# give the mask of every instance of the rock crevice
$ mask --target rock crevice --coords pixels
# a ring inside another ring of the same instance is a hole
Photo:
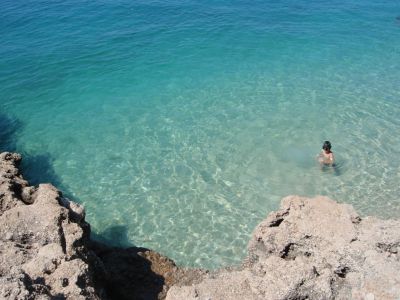
[[[290,196],[283,199],[280,210],[272,213],[256,227],[248,246],[249,255],[240,271],[232,272],[222,270],[212,277],[207,275],[200,283],[189,286],[174,286],[168,291],[167,300],[182,299],[328,299],[400,299],[400,256],[399,252],[400,230],[400,221],[390,220],[382,220],[372,217],[361,218],[350,205],[337,203],[326,197],[307,198],[296,196]]]
[[[90,226],[85,220],[85,211],[81,206],[64,197],[61,192],[49,184],[30,186],[17,169],[22,156],[11,153],[0,153],[0,299],[166,299],[170,300],[189,299],[275,299],[400,299],[400,220],[381,220],[371,217],[361,218],[350,205],[340,204],[326,197],[307,198],[296,196],[283,198],[280,210],[273,212],[255,228],[248,246],[248,255],[241,266],[209,272],[202,270],[180,268],[170,259],[148,249],[135,247],[125,249],[112,247],[90,240]]]
[[[117,299],[152,299],[165,298],[169,286],[177,282],[190,283],[203,272],[198,270],[186,270],[177,267],[173,261],[148,249],[133,247],[126,249],[111,247],[90,240],[90,226],[85,221],[85,212],[82,206],[67,199],[51,184],[41,184],[35,188],[22,178],[18,168],[21,158],[20,154],[0,153],[0,299]]]

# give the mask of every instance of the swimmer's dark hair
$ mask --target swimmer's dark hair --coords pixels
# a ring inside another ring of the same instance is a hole
[[[325,141],[322,147],[323,150],[327,150],[330,151],[332,146],[331,147],[331,143],[329,141]]]

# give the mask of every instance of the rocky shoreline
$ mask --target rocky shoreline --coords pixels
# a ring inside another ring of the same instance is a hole
[[[199,279],[204,272],[200,270],[187,270],[177,267],[173,261],[149,249],[133,247],[124,249],[109,246],[90,240],[90,226],[85,220],[85,212],[83,207],[63,197],[62,193],[50,184],[41,184],[36,187],[30,186],[23,178],[18,168],[21,158],[20,154],[2,153],[0,157],[0,299],[164,299],[169,287],[177,282],[189,284]]]
[[[148,249],[135,247],[125,249],[112,247],[90,240],[90,226],[85,220],[85,211],[81,206],[63,197],[62,193],[50,184],[31,186],[23,178],[18,168],[22,156],[18,154],[4,152],[0,157],[0,299],[231,299],[400,299],[400,220],[381,220],[371,217],[361,218],[350,205],[337,203],[325,197],[307,198],[292,196],[283,199],[280,210],[272,213],[255,229],[248,246],[248,256],[240,267],[210,272],[204,270],[180,268],[170,259]]]

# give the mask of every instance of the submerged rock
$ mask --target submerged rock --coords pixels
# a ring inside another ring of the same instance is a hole
[[[296,196],[291,196],[282,200],[281,209],[270,214],[254,231],[248,246],[249,254],[242,267],[235,271],[221,271],[206,277],[201,283],[189,286],[174,286],[168,291],[167,299],[329,299],[399,299],[400,291],[400,222],[392,220],[381,220],[371,217],[361,218],[350,205],[340,204],[326,197],[305,198]]]

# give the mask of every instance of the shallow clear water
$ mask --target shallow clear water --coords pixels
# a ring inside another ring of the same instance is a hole
[[[68,196],[84,204],[95,237],[119,245],[137,245],[152,248],[169,256],[181,265],[213,268],[241,262],[252,229],[272,210],[277,209],[281,198],[290,194],[309,195],[327,195],[341,202],[352,203],[360,213],[400,218],[400,120],[400,1],[355,1],[201,1],[5,1],[0,3],[0,150],[15,150],[25,154],[24,172],[34,183],[50,181],[65,191]],[[314,159],[326,138],[332,142],[338,165],[336,170],[321,171]]]

